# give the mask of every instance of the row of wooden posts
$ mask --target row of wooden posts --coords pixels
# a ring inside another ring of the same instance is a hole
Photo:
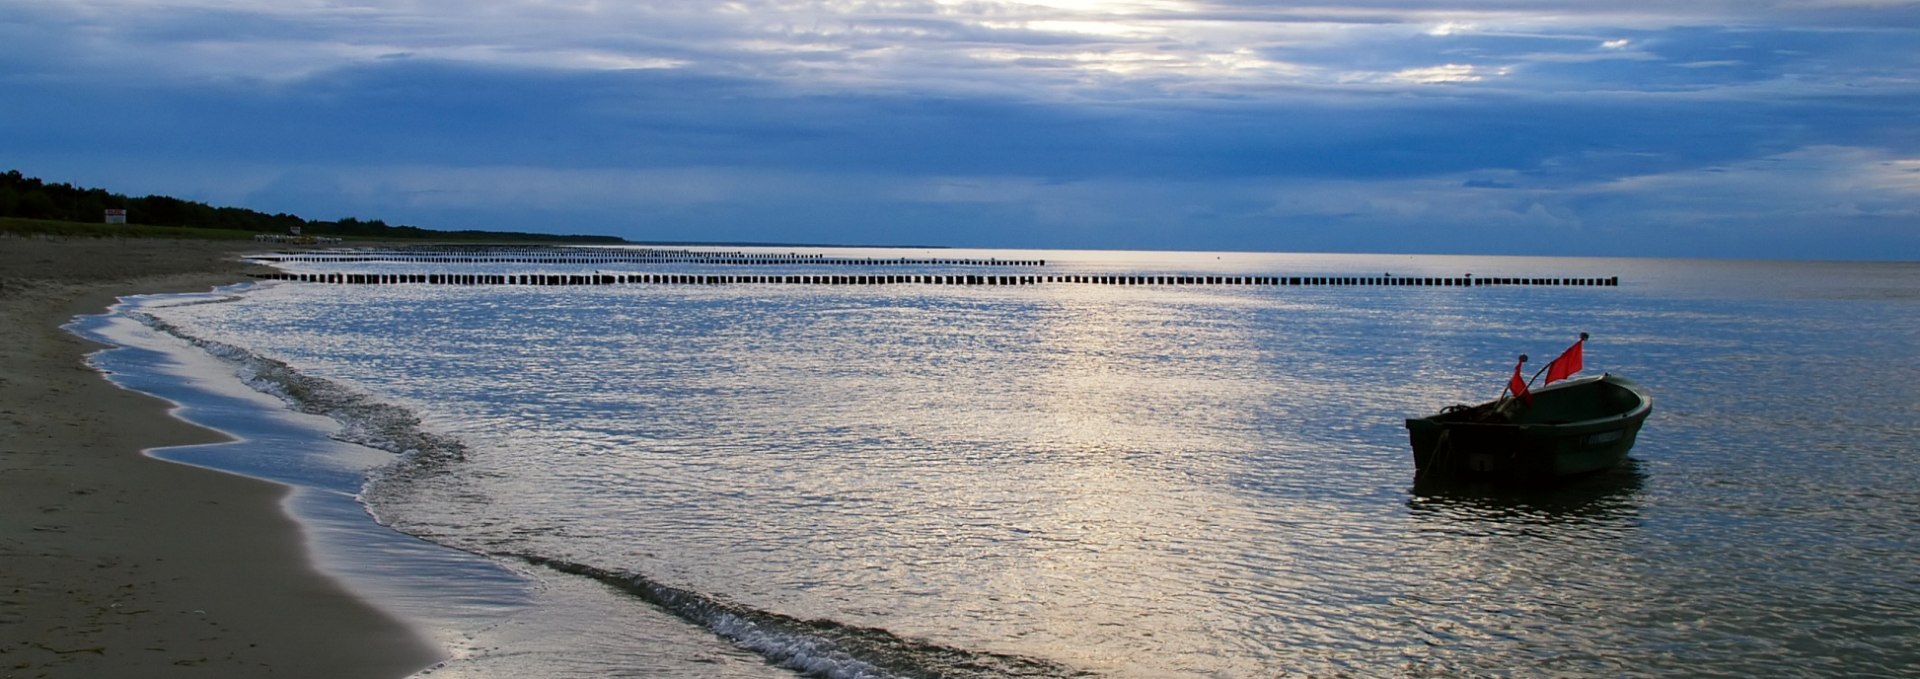
[[[334,284],[373,285],[399,284],[561,286],[638,284],[675,285],[787,284],[792,285],[874,285],[907,284],[1009,286],[1057,283],[1108,285],[1165,286],[1434,286],[1457,287],[1500,286],[1619,286],[1619,278],[1508,277],[1202,276],[1069,274],[1059,275],[1000,275],[922,274],[836,275],[818,274],[766,275],[694,274],[450,274],[294,273],[279,272],[254,275],[261,279]]]
[[[296,262],[309,263],[545,264],[582,265],[634,264],[761,265],[915,266],[1010,266],[1031,267],[1046,266],[1046,260],[956,259],[928,258],[832,258],[816,255],[776,255],[732,253],[648,252],[611,251],[574,254],[450,255],[438,253],[426,254],[396,253],[281,253],[252,256],[255,260],[274,263]]]

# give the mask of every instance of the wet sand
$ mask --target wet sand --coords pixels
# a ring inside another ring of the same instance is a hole
[[[409,627],[352,595],[312,566],[301,528],[281,509],[285,486],[147,458],[145,448],[223,440],[221,435],[170,417],[167,402],[118,388],[83,363],[84,355],[101,348],[59,329],[75,315],[101,312],[121,294],[196,291],[243,280],[248,269],[235,255],[262,248],[251,242],[89,239],[47,240],[0,236],[0,677],[164,678],[169,677],[403,677],[433,664],[442,654]]]

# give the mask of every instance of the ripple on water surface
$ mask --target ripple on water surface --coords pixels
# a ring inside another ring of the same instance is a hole
[[[279,286],[249,295],[243,311],[182,308],[170,320],[404,407],[468,448],[465,459],[393,475],[368,492],[377,510],[407,531],[600,581],[682,616],[725,636],[746,625],[792,633],[762,655],[802,667],[825,658],[902,675],[976,666],[1011,675],[1213,676],[1462,674],[1525,671],[1593,676],[1693,673],[1902,676],[1915,669],[1920,624],[1911,443],[1920,429],[1914,407],[1863,408],[1855,393],[1882,404],[1920,403],[1912,382],[1845,357],[1872,354],[1899,365],[1916,358],[1911,297],[1783,293],[1716,279],[1711,285],[1640,263],[1647,285],[1599,289],[1017,288],[734,286],[723,287],[489,288]],[[1635,376],[1659,402],[1630,467],[1548,495],[1413,489],[1401,417],[1493,396],[1515,352],[1551,353],[1581,331],[1593,332],[1587,366]]]

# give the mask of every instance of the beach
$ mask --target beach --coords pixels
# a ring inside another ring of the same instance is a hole
[[[84,363],[84,355],[102,348],[59,329],[76,315],[101,312],[123,294],[199,291],[243,280],[250,267],[235,256],[260,246],[249,242],[109,239],[48,240],[0,236],[0,451],[0,673],[0,677],[402,677],[432,665],[441,653],[405,624],[353,595],[312,566],[301,528],[280,507],[288,491],[284,486],[146,457],[142,449],[222,440],[223,436],[169,416],[169,403],[116,387]]]

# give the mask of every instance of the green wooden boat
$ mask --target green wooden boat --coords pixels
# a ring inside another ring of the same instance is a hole
[[[1474,406],[1453,406],[1432,417],[1406,419],[1417,472],[1416,481],[1471,480],[1524,484],[1549,482],[1611,469],[1623,463],[1651,409],[1652,400],[1638,384],[1619,375],[1603,375],[1571,379],[1532,392],[1532,404],[1510,398]]]

